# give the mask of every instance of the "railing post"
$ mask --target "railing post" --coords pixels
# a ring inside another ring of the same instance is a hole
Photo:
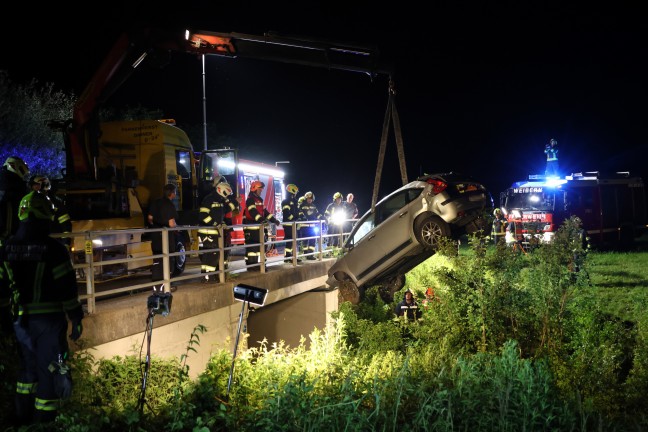
[[[218,262],[219,270],[219,282],[224,283],[226,278],[225,271],[225,262],[224,257],[226,252],[224,250],[226,230],[226,224],[222,224],[218,226],[219,233],[218,240],[218,247],[220,252],[219,255],[219,264]]]
[[[266,267],[265,244],[265,222],[259,226],[259,244],[260,242],[259,250],[260,256],[259,254],[260,270],[263,273],[265,273]]]
[[[170,281],[169,282],[170,276],[169,249],[169,230],[165,226],[161,232],[162,242],[162,252],[164,256],[162,260],[163,268],[163,276],[164,292],[171,292]]]
[[[88,313],[94,313],[96,309],[95,301],[94,280],[94,270],[93,251],[92,232],[87,232],[86,235],[84,248],[86,264],[88,265],[86,273],[86,292],[88,296],[87,303]]]

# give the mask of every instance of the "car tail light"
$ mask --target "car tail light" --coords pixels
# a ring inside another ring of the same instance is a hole
[[[432,189],[433,193],[438,194],[444,191],[448,186],[446,183],[440,180],[436,179],[427,179],[427,183],[432,185]]]

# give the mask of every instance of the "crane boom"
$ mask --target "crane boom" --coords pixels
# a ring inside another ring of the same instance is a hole
[[[158,29],[145,29],[135,32],[127,32],[120,36],[80,96],[74,108],[73,119],[64,124],[66,152],[66,176],[70,179],[97,179],[96,158],[98,154],[99,126],[98,110],[135,70],[140,64],[157,52],[182,52],[198,55],[213,55],[234,58],[250,58],[362,73],[373,77],[379,74],[391,74],[390,68],[379,63],[379,53],[377,47],[279,35],[270,32],[260,36],[237,33],[221,33],[206,31],[162,31]]]

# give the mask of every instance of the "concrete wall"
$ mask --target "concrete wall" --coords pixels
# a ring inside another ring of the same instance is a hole
[[[146,302],[151,293],[143,293],[97,302],[97,312],[84,318],[84,331],[80,345],[70,342],[71,349],[87,349],[96,359],[140,354],[145,358],[149,347],[147,334],[150,335],[150,354],[155,357],[164,358],[179,357],[186,352],[192,332],[198,324],[207,327],[207,332],[200,334],[200,346],[193,346],[197,351],[188,353],[187,363],[190,368],[190,375],[194,377],[203,371],[212,351],[219,348],[233,350],[243,303],[235,300],[233,296],[233,288],[236,284],[241,283],[268,289],[265,305],[245,314],[241,331],[252,331],[249,338],[250,344],[265,337],[270,341],[284,340],[292,346],[297,346],[301,334],[307,337],[314,327],[323,328],[330,312],[337,309],[337,291],[320,290],[325,286],[327,269],[334,263],[331,259],[306,263],[297,267],[287,266],[271,267],[266,274],[252,272],[237,274],[236,278],[223,284],[188,283],[180,285],[171,302],[171,311],[168,316],[152,315],[152,331],[147,332],[147,324],[151,323]]]

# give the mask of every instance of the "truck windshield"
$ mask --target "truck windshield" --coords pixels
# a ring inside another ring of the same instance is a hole
[[[555,196],[555,192],[532,192],[528,193],[524,192],[516,192],[512,190],[508,192],[505,207],[510,210],[513,209],[527,210],[544,211],[550,211],[554,209]]]

